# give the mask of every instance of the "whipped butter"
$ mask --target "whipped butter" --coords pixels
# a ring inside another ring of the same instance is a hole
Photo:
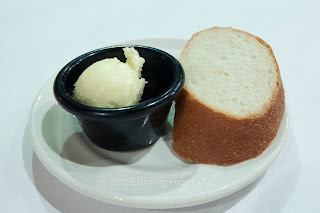
[[[146,81],[141,76],[142,67],[145,62],[144,58],[140,57],[138,52],[133,48],[123,48],[124,54],[126,58],[125,64],[115,57],[116,58],[108,58],[97,62],[88,67],[80,76],[75,84],[74,97],[76,100],[86,105],[103,108],[116,108],[129,106],[137,104],[141,98]]]

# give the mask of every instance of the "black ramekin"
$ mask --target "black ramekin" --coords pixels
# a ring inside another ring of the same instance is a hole
[[[55,80],[53,89],[56,100],[64,109],[75,116],[82,127],[84,132],[93,143],[102,148],[115,151],[136,150],[147,146],[155,142],[161,136],[162,130],[171,106],[172,102],[181,90],[184,84],[184,72],[179,62],[171,55],[161,50],[155,48],[137,45],[125,45],[123,46],[112,46],[91,51],[80,56],[68,63],[58,74]],[[82,104],[74,99],[74,85],[78,78],[84,70],[92,64],[103,59],[116,57],[123,62],[125,62],[123,47],[134,47],[145,60],[142,73],[142,77],[148,82],[145,87],[140,103],[133,106],[118,108],[98,108],[89,106]]]

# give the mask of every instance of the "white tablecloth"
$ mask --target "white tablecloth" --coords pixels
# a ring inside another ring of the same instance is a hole
[[[0,5],[0,50],[1,82],[0,96],[1,100],[0,139],[0,212],[154,212],[152,210],[134,209],[100,202],[78,193],[66,186],[46,170],[32,150],[27,128],[29,112],[35,97],[45,82],[68,62],[75,57],[90,50],[130,40],[152,38],[177,38],[188,39],[197,31],[214,26],[230,26],[247,31],[262,38],[272,46],[279,64],[285,89],[290,122],[288,140],[279,157],[265,175],[247,187],[229,196],[213,202],[189,208],[154,211],[155,212],[223,212],[316,212],[319,203],[320,175],[319,151],[320,147],[320,112],[320,81],[319,58],[320,18],[318,9],[320,5],[317,1],[242,1],[174,1],[170,0],[156,1],[137,0],[133,1],[49,1],[32,0],[26,1],[15,1],[3,0]]]

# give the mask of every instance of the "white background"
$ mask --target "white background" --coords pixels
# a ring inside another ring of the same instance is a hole
[[[166,210],[164,212],[279,212],[317,212],[319,202],[320,176],[319,152],[320,148],[320,112],[320,90],[319,49],[320,27],[319,4],[315,1],[234,1],[175,1],[171,0],[153,1],[140,0],[128,1],[33,1],[22,1],[2,0],[0,4],[0,96],[1,100],[0,139],[0,212],[151,212],[151,210],[143,210],[116,206],[91,199],[72,190],[53,177],[44,167],[33,152],[27,130],[29,112],[35,97],[44,83],[69,61],[79,55],[94,49],[129,40],[152,38],[175,38],[188,39],[197,31],[214,26],[230,26],[247,31],[262,38],[271,45],[278,61],[286,93],[286,102],[288,107],[290,127],[286,145],[278,159],[265,175],[252,184],[240,191],[223,199],[206,204],[189,208]]]

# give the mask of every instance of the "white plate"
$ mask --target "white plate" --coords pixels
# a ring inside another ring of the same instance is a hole
[[[183,207],[209,202],[228,195],[248,185],[264,173],[274,161],[283,147],[288,125],[288,117],[286,111],[282,120],[278,134],[271,145],[259,157],[236,165],[225,167],[196,164],[189,163],[182,160],[172,151],[172,129],[173,111],[171,111],[167,124],[167,133],[153,145],[143,150],[132,152],[114,152],[103,150],[91,144],[83,133],[75,118],[64,110],[57,104],[53,95],[53,89],[54,75],[44,86],[39,93],[32,107],[29,123],[29,128],[34,150],[41,161],[54,176],[73,189],[96,199],[114,204],[132,207],[161,209]],[[186,44],[186,40],[170,39],[151,39],[147,40],[132,41],[127,43],[148,45],[167,51],[179,59],[180,52]]]

